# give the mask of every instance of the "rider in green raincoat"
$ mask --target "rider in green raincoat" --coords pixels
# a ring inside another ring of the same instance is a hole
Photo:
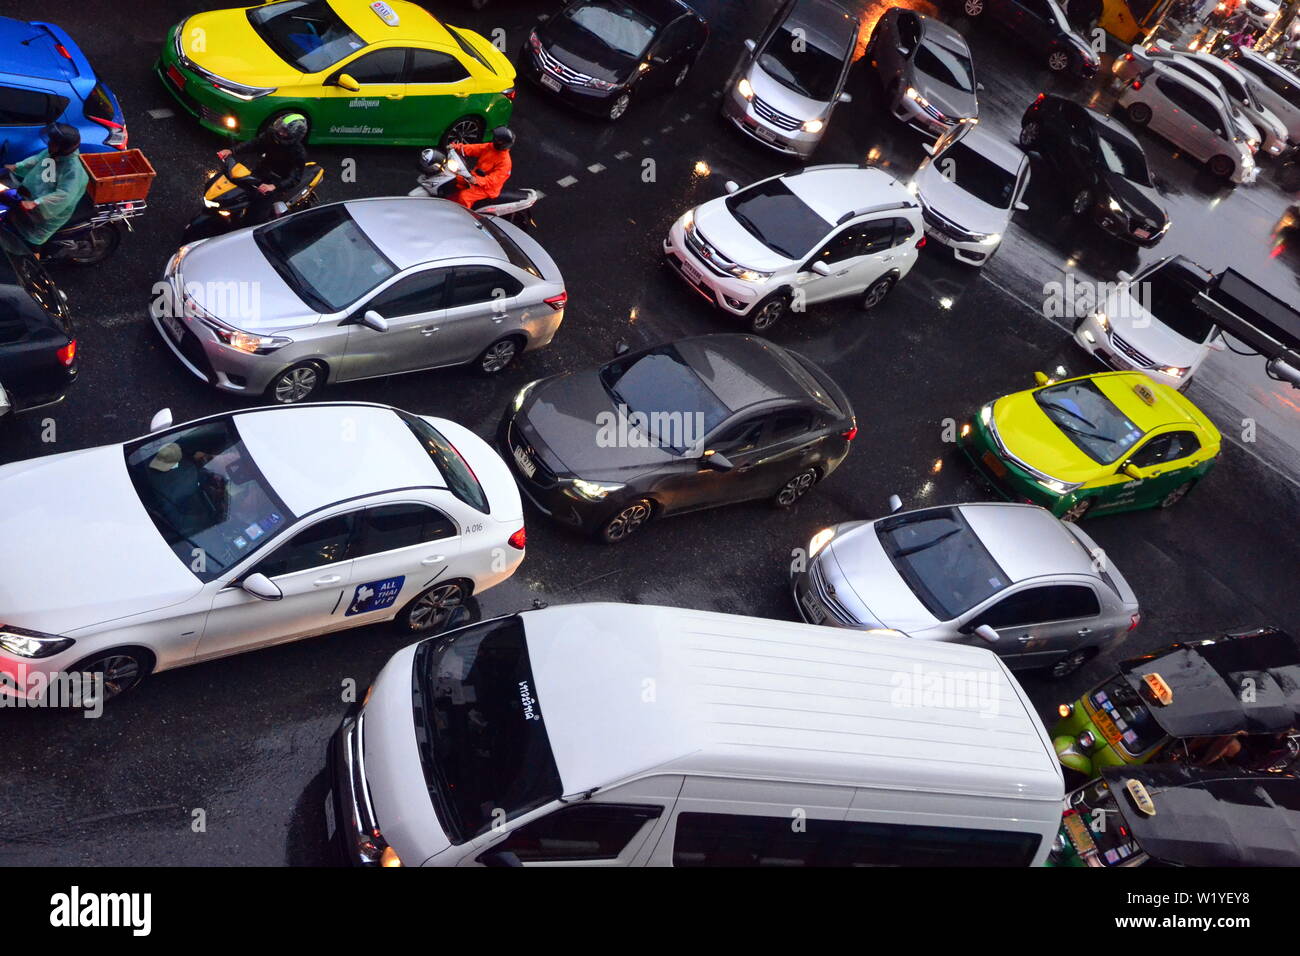
[[[86,190],[89,177],[79,157],[80,135],[75,127],[61,123],[51,123],[44,132],[47,148],[9,167],[14,187],[24,189],[27,196],[9,217],[9,225],[30,248],[21,251],[29,254],[43,244],[68,221]]]

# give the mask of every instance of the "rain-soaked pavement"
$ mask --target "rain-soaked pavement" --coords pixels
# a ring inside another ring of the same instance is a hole
[[[1031,385],[1034,370],[1095,371],[1059,326],[1041,316],[1044,288],[1070,269],[1105,280],[1136,265],[1133,255],[1069,224],[1031,189],[1030,204],[984,274],[961,268],[932,246],[887,303],[869,317],[849,307],[820,308],[772,333],[828,368],[854,402],[862,431],[844,467],[789,514],[744,505],[665,521],[628,547],[608,549],[529,516],[529,556],[513,580],[482,596],[483,613],[593,599],[654,602],[778,617],[794,615],[783,584],[790,551],[827,523],[880,514],[890,492],[915,505],[984,497],[940,438],[942,419],[966,414],[986,399]],[[324,746],[342,713],[345,681],[364,687],[404,639],[379,627],[312,640],[160,675],[92,721],[65,714],[0,711],[0,863],[322,863],[333,859],[324,842]],[[778,2],[695,1],[714,26],[708,54],[684,88],[665,100],[643,103],[615,127],[579,119],[525,86],[516,103],[516,182],[545,189],[535,233],[564,270],[572,299],[555,344],[491,383],[455,369],[335,388],[326,398],[374,400],[455,419],[488,436],[514,390],[534,377],[602,362],[621,340],[634,346],[729,326],[657,265],[660,236],[685,207],[720,193],[725,179],[747,182],[789,167],[719,124],[715,96],[749,36],[756,36]],[[26,420],[4,431],[0,460],[14,460],[132,438],[166,405],[178,421],[228,408],[231,401],[188,377],[157,340],[143,313],[149,289],[198,203],[198,189],[218,141],[184,117],[148,115],[174,106],[148,71],[167,28],[196,6],[177,0],[137,0],[122,21],[105,28],[102,6],[54,0],[39,5],[0,3],[0,13],[51,20],[70,30],[124,102],[132,138],[159,170],[147,216],[110,264],[59,271],[78,321],[82,381],[54,414],[57,441],[43,444],[38,423]],[[1120,656],[1224,628],[1271,622],[1298,631],[1300,393],[1266,380],[1260,359],[1215,354],[1188,391],[1216,419],[1229,441],[1217,471],[1175,510],[1100,518],[1088,526],[1142,599],[1145,619]],[[1289,202],[1266,168],[1257,185],[1227,190],[1151,135],[1140,134],[1174,222],[1170,235],[1141,260],[1181,251],[1214,270],[1231,264],[1286,299],[1297,301],[1296,257],[1276,252],[1273,227]],[[1040,89],[1111,102],[1103,80],[1082,89],[1025,59],[1012,38],[944,13],[971,41],[979,76],[983,122],[1013,137],[1024,108]],[[916,138],[882,113],[870,75],[860,69],[850,82],[855,102],[838,110],[817,161],[876,161],[906,177],[924,155]],[[404,192],[413,184],[412,149],[314,148],[331,173],[322,190],[326,200]],[[444,15],[487,34],[504,28],[513,55],[537,15],[559,5],[496,0],[486,12]],[[1061,686],[1027,675],[1024,684],[1044,715],[1103,675],[1114,658],[1095,661]],[[345,158],[357,160],[356,182],[342,182],[338,172]],[[1245,419],[1257,422],[1255,442],[1240,441]],[[868,27],[886,6],[864,7]],[[648,159],[656,165],[653,183],[641,175]]]

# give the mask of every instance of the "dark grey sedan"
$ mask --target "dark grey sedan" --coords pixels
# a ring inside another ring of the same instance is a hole
[[[803,356],[752,335],[720,334],[685,339],[622,355],[600,368],[559,375],[529,384],[519,392],[498,431],[498,443],[524,495],[549,517],[614,544],[634,534],[653,517],[766,498],[776,507],[789,507],[836,468],[848,452],[857,430],[849,400],[824,371]]]

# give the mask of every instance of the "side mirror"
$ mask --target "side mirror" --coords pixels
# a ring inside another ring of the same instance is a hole
[[[903,509],[903,503],[900,496],[896,494],[889,495],[888,501],[890,513],[896,513]]]
[[[734,467],[733,463],[725,456],[720,453],[713,451],[706,451],[703,456],[703,461],[707,466],[720,471],[729,471]]]
[[[1120,282],[1127,283],[1131,282],[1133,278],[1132,274],[1122,270],[1117,272],[1117,277]]]
[[[262,573],[254,573],[243,579],[240,586],[246,592],[262,600],[269,601],[276,601],[282,598],[282,592],[279,587]]]
[[[1135,465],[1130,462],[1126,462],[1121,469],[1121,472],[1131,478],[1137,480],[1141,480],[1143,476],[1140,470]]]
[[[974,634],[978,636],[989,643],[996,643],[1000,640],[1000,636],[994,628],[988,625],[981,625],[974,630]]]
[[[735,181],[729,180],[725,182],[724,187],[725,191],[729,194],[734,194],[739,190],[739,186]]]
[[[615,358],[627,354],[630,350],[630,346],[625,342],[621,341],[616,344],[614,351]]]
[[[838,102],[845,104],[851,103],[853,100],[852,94],[845,92],[841,92],[838,98]]]
[[[169,428],[173,423],[173,418],[170,408],[163,408],[156,413],[151,419],[149,427],[150,432],[157,432]]]
[[[927,155],[934,156],[937,150],[935,144],[927,142],[922,144],[922,148]]]
[[[907,56],[910,52],[909,48],[901,44],[896,46],[896,49],[899,54],[903,56]]]
[[[1208,348],[1216,352],[1222,352],[1226,350],[1226,344],[1217,334],[1216,337],[1212,339],[1208,342]]]
[[[522,862],[513,851],[490,851],[479,856],[477,861],[485,867],[522,867]]]
[[[1023,201],[1017,201],[1015,204],[1015,209],[1018,211],[1025,212],[1029,211],[1030,208],[1029,204]]]
[[[357,92],[361,90],[361,85],[350,74],[342,73],[335,78],[335,85],[350,92]]]
[[[378,332],[387,332],[389,327],[387,320],[375,310],[368,310],[363,313],[360,323]]]
[[[1043,371],[1035,371],[1034,376],[1035,381],[1038,386],[1043,386],[1048,384],[1052,381]]]
[[[812,264],[811,271],[820,276],[829,276],[831,272],[830,268],[823,261],[817,261]]]
[[[976,87],[977,92],[982,92],[986,89],[982,82],[977,82]]]
[[[747,50],[752,53],[756,50],[757,45],[755,40],[751,39],[747,39],[743,42]]]

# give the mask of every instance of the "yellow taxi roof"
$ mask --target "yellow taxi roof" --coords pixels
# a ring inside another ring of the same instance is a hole
[[[372,0],[329,0],[330,5],[345,22],[367,45],[390,40],[417,40],[430,43],[454,44],[454,40],[440,21],[432,14],[423,8],[405,0],[384,0],[387,6],[397,15],[399,22],[397,26],[390,26],[371,6]]]
[[[1159,426],[1187,422],[1218,436],[1217,430],[1205,415],[1181,393],[1168,385],[1155,382],[1142,372],[1107,372],[1085,377],[1091,379],[1100,391],[1116,405],[1126,417],[1146,433]],[[1142,394],[1150,396],[1151,402],[1144,400]]]

